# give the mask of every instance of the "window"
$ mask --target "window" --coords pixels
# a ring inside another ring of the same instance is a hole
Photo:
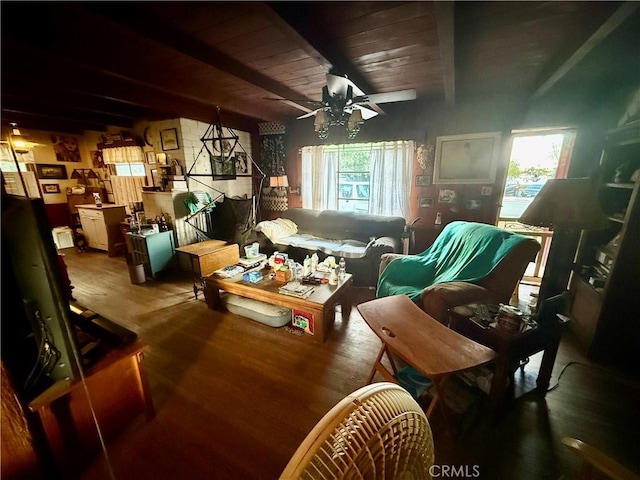
[[[142,163],[119,163],[115,165],[116,176],[125,176],[129,177],[134,176],[139,176],[143,177],[147,175],[146,174],[145,165]]]
[[[331,209],[335,210],[408,217],[409,190],[411,166],[414,153],[414,143],[410,141],[393,141],[391,142],[365,143],[303,147],[302,152],[302,192],[303,207],[319,210]]]

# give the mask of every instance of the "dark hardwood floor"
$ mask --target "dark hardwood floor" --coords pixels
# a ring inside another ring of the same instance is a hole
[[[338,320],[326,344],[320,345],[282,329],[274,329],[238,316],[208,310],[202,298],[194,300],[190,274],[172,271],[156,280],[133,286],[123,257],[109,258],[104,252],[63,250],[77,302],[136,332],[149,345],[144,362],[158,416],[148,423],[141,416],[84,471],[82,479],[178,479],[276,479],[306,434],[337,401],[365,384],[380,343],[354,308],[348,321]],[[480,410],[462,436],[452,441],[433,419],[437,465],[477,466],[481,479],[555,479],[578,470],[579,462],[559,441],[566,436],[577,437],[609,453],[631,468],[640,471],[636,440],[640,425],[640,387],[629,379],[590,364],[574,349],[571,337],[565,332],[552,379],[553,385],[567,363],[558,386],[542,398],[534,392],[522,394],[493,422]],[[522,375],[516,374],[516,392],[533,389],[540,357],[534,356]],[[354,303],[374,298],[372,290],[356,289]]]

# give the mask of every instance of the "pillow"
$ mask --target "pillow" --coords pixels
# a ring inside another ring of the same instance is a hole
[[[280,239],[297,233],[298,229],[297,225],[291,220],[284,218],[280,218],[273,220],[259,222],[255,229],[262,232],[266,236],[267,236],[272,243],[276,243]]]

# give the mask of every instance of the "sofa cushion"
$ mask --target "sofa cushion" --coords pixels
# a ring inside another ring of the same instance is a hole
[[[311,251],[320,251],[333,256],[353,259],[366,257],[367,243],[349,239],[342,240],[322,238],[307,234],[297,234],[281,238],[275,243],[276,247],[279,245],[284,246],[291,246],[304,249]]]
[[[272,243],[278,243],[280,239],[296,234],[298,230],[297,225],[291,220],[284,218],[277,218],[279,219],[259,222],[254,229],[261,232],[266,236],[267,236]]]

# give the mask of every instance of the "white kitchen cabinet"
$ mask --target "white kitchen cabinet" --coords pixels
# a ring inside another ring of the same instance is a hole
[[[126,214],[124,205],[104,204],[100,207],[87,204],[87,205],[76,205],[87,245],[92,248],[107,251],[110,256],[114,256],[117,244],[125,241],[124,240],[120,231],[120,224],[124,221]]]

